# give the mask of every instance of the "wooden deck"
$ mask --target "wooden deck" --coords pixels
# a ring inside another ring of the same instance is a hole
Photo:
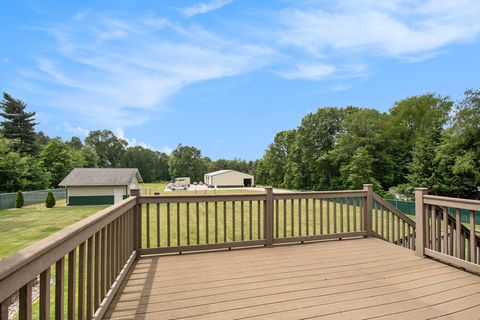
[[[114,319],[308,319],[312,318],[337,319],[480,319],[480,277],[427,258],[419,258],[412,251],[378,239],[370,238],[262,248],[141,258],[131,270],[104,317]]]

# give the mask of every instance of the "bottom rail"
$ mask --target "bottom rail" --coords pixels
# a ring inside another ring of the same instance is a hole
[[[434,259],[451,265],[456,267],[465,269],[467,271],[478,274],[480,275],[480,265],[475,264],[446,254],[427,248],[425,248],[425,255]]]

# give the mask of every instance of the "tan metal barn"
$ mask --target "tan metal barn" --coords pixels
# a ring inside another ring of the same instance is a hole
[[[252,187],[254,184],[254,176],[249,174],[240,172],[235,170],[221,170],[209,173],[204,175],[204,182],[207,186],[212,187],[224,188],[227,187]]]

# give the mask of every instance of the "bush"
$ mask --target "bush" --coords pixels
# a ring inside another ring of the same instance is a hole
[[[24,206],[24,200],[23,193],[20,191],[18,191],[16,195],[16,201],[15,199],[16,208],[20,208]]]
[[[46,198],[45,204],[47,208],[53,208],[55,206],[56,202],[55,198],[52,192],[50,191],[49,191]]]

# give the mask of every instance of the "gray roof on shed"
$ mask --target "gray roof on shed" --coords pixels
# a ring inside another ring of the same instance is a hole
[[[105,185],[114,186],[119,185],[123,186],[130,185],[135,176],[139,182],[144,182],[137,168],[74,168],[59,184],[59,186],[96,186]]]

